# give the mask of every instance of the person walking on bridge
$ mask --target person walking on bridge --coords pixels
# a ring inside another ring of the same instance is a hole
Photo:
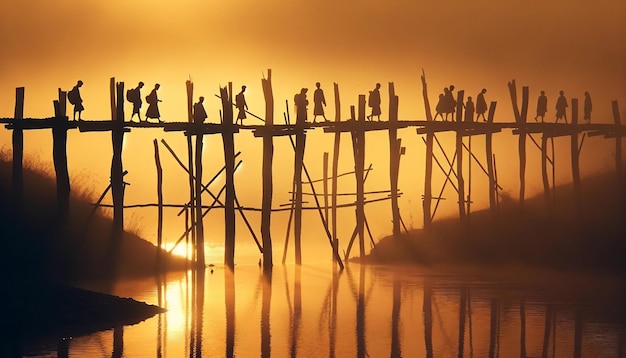
[[[247,87],[244,84],[241,88],[241,92],[236,95],[235,100],[235,105],[238,110],[237,120],[236,122],[240,120],[241,121],[241,125],[243,125],[243,121],[246,117],[247,119],[246,112],[248,108],[245,98],[245,94],[244,94]]]
[[[160,118],[160,112],[158,107],[158,103],[162,101],[158,97],[157,92],[161,85],[157,83],[153,89],[147,97],[146,95],[146,101],[149,105],[146,114],[146,120],[151,118],[156,119],[160,122],[163,122]]]
[[[556,122],[557,124],[560,119],[564,119],[566,124],[567,124],[566,108],[568,107],[567,100],[565,96],[564,95],[564,91],[561,90],[558,97],[555,109],[556,109]]]

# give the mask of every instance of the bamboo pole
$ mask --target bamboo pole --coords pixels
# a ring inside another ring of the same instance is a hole
[[[489,196],[490,210],[491,214],[495,214],[496,210],[495,186],[493,161],[492,159],[493,153],[492,142],[493,132],[489,131],[486,135],[485,144],[486,142],[486,152],[487,172],[489,184]],[[490,104],[487,120],[489,126],[493,125],[493,123],[497,102],[493,101]]]
[[[262,79],[262,85],[265,101],[265,131],[263,137],[263,166],[262,171],[263,185],[262,208],[261,233],[263,244],[263,267],[265,272],[269,271],[273,265],[272,252],[272,243],[270,227],[271,221],[271,210],[273,191],[273,178],[272,174],[273,154],[274,149],[273,142],[272,130],[274,119],[274,102],[271,78],[272,73],[271,69],[268,69],[268,75],[267,79]]]
[[[579,161],[578,119],[578,99],[572,97],[571,104],[572,115],[571,124],[573,130],[571,134],[571,161],[572,177],[574,190],[575,206],[576,213],[579,217],[581,208],[581,185]]]
[[[58,100],[54,100],[55,113],[54,124],[52,128],[53,142],[53,159],[56,177],[57,197],[57,206],[59,221],[62,226],[66,226],[69,215],[70,195],[70,182],[68,170],[67,153],[67,128],[68,119],[66,115],[66,93],[59,88],[58,93]]]
[[[113,229],[112,233],[114,242],[120,243],[124,230],[124,191],[123,172],[122,155],[124,132],[124,83],[120,82],[116,84],[115,79],[111,77],[110,86],[111,94],[117,98],[111,98],[112,109],[114,109],[113,114],[112,138],[113,154],[111,169],[111,188],[114,208],[113,209]]]
[[[550,197],[550,187],[547,168],[548,156],[547,152],[548,134],[544,131],[542,136],[541,145],[541,157],[542,175],[542,179],[544,194],[544,198],[546,209],[546,211],[551,212]]]
[[[423,221],[424,229],[427,234],[430,232],[432,220],[432,212],[431,208],[432,198],[432,175],[433,153],[433,142],[434,132],[428,130],[426,134],[425,172],[423,202]],[[427,91],[427,84],[423,69],[421,78],[422,84],[422,91],[426,112],[427,123],[433,122]]]
[[[456,137],[457,168],[458,194],[459,216],[462,222],[465,222],[466,217],[465,202],[465,197],[463,173],[463,134],[464,130],[463,125],[463,109],[464,91],[460,89],[457,93],[456,124],[457,122]]]
[[[12,131],[12,150],[13,154],[12,163],[12,183],[14,204],[19,216],[22,214],[24,185],[23,180],[23,156],[24,140],[22,127],[18,123]],[[24,120],[24,97],[25,87],[18,87],[16,90],[16,96],[14,114],[14,122],[15,124]]]
[[[162,267],[161,257],[161,253],[163,242],[162,243],[163,221],[163,181],[162,168],[160,159],[158,143],[157,139],[153,139],[154,148],[155,164],[156,168],[157,178],[157,199],[158,203],[157,214],[157,249],[156,258],[157,270],[160,270]]]
[[[337,232],[337,205],[338,183],[338,166],[340,150],[340,142],[341,134],[338,130],[334,135],[333,157],[332,170],[332,179],[331,188],[332,192],[331,203],[332,227],[333,249],[333,263],[336,264],[336,257],[339,257],[339,252]],[[341,119],[339,87],[337,83],[334,83],[335,113],[335,123],[339,123]]]
[[[390,174],[391,201],[392,219],[392,233],[395,238],[400,238],[400,216],[398,204],[398,179],[399,171],[400,149],[400,143],[397,137],[398,107],[398,97],[395,93],[394,82],[389,82],[389,128],[390,164],[389,170]]]

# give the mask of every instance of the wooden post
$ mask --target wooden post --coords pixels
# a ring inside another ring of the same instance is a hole
[[[463,173],[463,134],[464,130],[463,119],[463,109],[464,91],[460,89],[457,93],[456,124],[457,122],[456,139],[457,166],[458,194],[459,216],[462,222],[465,222],[466,217],[465,204],[465,197]]]
[[[550,187],[547,168],[548,156],[547,152],[548,134],[544,131],[542,136],[541,147],[541,155],[542,177],[543,187],[544,191],[544,195],[545,207],[547,212],[551,212],[550,197]]]
[[[398,109],[398,97],[395,93],[394,83],[390,81],[389,86],[389,133],[390,159],[390,178],[392,221],[392,233],[395,238],[400,238],[400,216],[398,202],[398,179],[399,171],[400,149],[400,143],[397,137]]]
[[[196,139],[195,146],[194,161],[195,169],[193,182],[195,195],[194,200],[195,208],[193,216],[195,217],[196,249],[196,266],[199,270],[199,275],[204,272],[205,266],[204,230],[203,223],[202,195],[203,165],[202,161],[203,141],[203,135],[202,131],[195,128],[197,130],[195,134]],[[193,99],[193,84],[188,81],[188,99],[191,95]],[[225,248],[225,264],[228,268],[229,266],[226,260],[229,251],[227,245]],[[223,108],[225,98],[222,88],[221,91]],[[226,105],[230,108],[230,102]],[[187,134],[192,136],[192,133]]]
[[[364,133],[365,125],[365,117],[366,99],[365,95],[359,95],[358,108],[358,120],[356,124],[356,129],[352,132],[355,158],[356,193],[356,212],[357,230],[359,237],[359,242],[360,256],[362,259],[365,255],[365,247],[364,224],[365,220],[364,205],[364,163],[365,137]]]
[[[616,136],[615,149],[615,157],[616,171],[619,184],[623,184],[624,177],[622,159],[622,135],[619,133],[621,125],[621,121],[619,109],[617,99],[612,102],[612,109],[614,121],[618,135]]]
[[[227,88],[223,88],[220,93],[222,98],[223,110],[222,134],[224,151],[225,165],[225,181],[226,189],[225,208],[224,212],[225,218],[225,265],[230,268],[234,268],[235,238],[235,194],[234,175],[235,161],[234,138],[233,110],[232,101],[232,92],[227,92]],[[232,88],[232,83],[229,83],[229,88]],[[201,193],[197,190],[197,197]]]
[[[113,154],[111,170],[111,186],[113,202],[113,229],[112,233],[114,242],[121,242],[124,231],[124,188],[123,175],[122,154],[124,131],[124,82],[116,83],[114,78],[111,78],[110,85],[111,94],[114,95],[117,89],[117,96],[111,100],[113,117],[112,136]]]
[[[261,233],[263,244],[263,267],[265,272],[269,271],[273,265],[271,231],[270,231],[273,189],[273,175],[272,171],[273,159],[273,136],[272,131],[274,119],[274,102],[271,78],[272,72],[269,68],[267,79],[262,79],[262,85],[265,101],[265,130],[263,138],[263,167],[262,171],[263,185],[262,210]]]
[[[191,231],[191,246],[195,249],[196,242],[196,229],[189,230],[189,228],[195,228],[195,218],[194,211],[190,209],[194,207],[193,203],[195,199],[195,190],[194,171],[195,169],[193,153],[193,144],[191,135],[186,135],[187,144],[189,183],[189,207],[186,211],[186,245],[189,246],[189,231]],[[192,109],[193,95],[193,83],[187,80],[186,85],[188,112],[188,123],[193,123],[193,113]],[[195,262],[197,258],[197,252],[193,248],[192,253],[192,261]],[[188,215],[190,211],[192,215]]]
[[[521,111],[518,107],[516,85],[515,80],[511,80],[508,84],[515,116],[516,122],[518,126],[519,134],[518,144],[519,156],[520,195],[519,193],[520,209],[523,213],[524,209],[525,193],[525,179],[526,157],[526,137],[527,135],[525,126],[526,126],[529,91],[527,86],[522,87],[522,106]]]
[[[294,163],[295,203],[294,221],[295,259],[297,265],[301,265],[302,258],[301,247],[302,221],[302,176],[303,164],[306,140],[305,127],[305,118],[302,116],[297,116],[295,125],[296,141],[296,145]]]
[[[431,208],[432,194],[432,175],[433,153],[433,146],[434,132],[429,129],[427,125],[426,140],[425,167],[424,192],[423,197],[423,206],[424,224],[423,222],[424,229],[427,234],[430,232],[432,220],[432,212]],[[426,112],[427,124],[433,121],[427,91],[427,85],[423,69],[421,78],[422,82],[422,91]]]
[[[324,151],[323,156],[323,192],[324,214],[325,222],[326,226],[326,230],[329,230],[328,223],[329,217],[328,194],[328,175],[329,153]]]
[[[489,131],[486,134],[485,144],[486,142],[486,155],[487,169],[489,184],[489,195],[490,211],[493,216],[496,212],[496,186],[495,179],[494,175],[493,154],[492,142],[493,132]],[[487,123],[490,128],[493,123],[495,112],[496,107],[497,103],[493,100],[490,104],[487,120]]]
[[[12,171],[12,182],[14,203],[17,212],[21,215],[23,207],[23,193],[24,189],[23,176],[23,145],[24,147],[23,130],[19,122],[23,121],[24,105],[24,97],[25,87],[18,87],[16,90],[16,97],[14,113],[14,121],[15,127],[12,133],[12,146],[13,150]]]
[[[59,88],[58,93],[58,100],[54,100],[55,113],[54,124],[52,128],[53,142],[53,161],[56,175],[57,197],[57,206],[59,218],[59,222],[64,227],[69,216],[70,194],[70,183],[68,171],[67,154],[67,129],[68,119],[66,115],[66,93]]]
[[[163,250],[162,243],[163,219],[163,190],[162,186],[163,182],[162,169],[159,153],[158,141],[155,139],[153,140],[154,148],[154,152],[156,169],[157,177],[157,208],[158,212],[157,225],[157,245],[158,249],[156,255],[156,262],[157,270],[162,269],[161,252],[162,248]]]
[[[341,134],[338,130],[334,135],[333,159],[332,168],[332,180],[331,187],[332,193],[331,202],[332,210],[331,208],[332,222],[333,251],[333,263],[336,263],[339,251],[337,233],[337,210],[338,172],[338,165],[340,150],[340,139]],[[340,101],[339,88],[337,83],[334,83],[335,113],[335,123],[339,123],[341,121],[340,114],[341,114],[340,107]]]
[[[571,104],[572,116],[571,121],[571,125],[573,129],[571,135],[571,163],[574,192],[576,214],[580,216],[581,202],[581,183],[579,165],[579,153],[578,128],[578,99],[572,97]]]

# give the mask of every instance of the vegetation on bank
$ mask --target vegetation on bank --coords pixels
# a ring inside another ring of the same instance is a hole
[[[96,201],[95,196],[87,184],[87,179],[72,178],[72,193],[70,201],[70,217],[66,226],[62,226],[57,213],[56,188],[53,171],[32,160],[26,159],[24,166],[24,193],[22,210],[15,203],[12,182],[12,165],[8,152],[0,153],[0,230],[2,234],[0,253],[0,267],[2,274],[17,281],[45,281],[68,282],[90,279],[111,279],[120,277],[150,275],[157,271],[156,258],[157,248],[152,244],[140,238],[136,229],[127,231],[116,246],[111,234],[112,221],[107,210],[99,209],[92,214],[92,203]],[[166,267],[171,270],[184,269],[186,261],[182,258],[162,252]]]
[[[493,215],[488,209],[470,213],[468,224],[462,224],[457,217],[436,220],[433,224],[431,235],[426,235],[423,229],[413,230],[397,238],[390,236],[383,238],[365,258],[365,262],[384,263],[514,265],[579,270],[596,270],[626,273],[626,199],[626,183],[619,183],[614,172],[586,177],[582,180],[579,213],[576,209],[573,184],[557,186],[554,209],[547,208],[543,194],[526,199],[524,212],[520,210],[519,202],[508,197],[501,197],[497,215]]]

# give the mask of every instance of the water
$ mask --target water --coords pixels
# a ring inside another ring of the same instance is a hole
[[[531,272],[525,275],[487,274],[472,270],[405,267],[360,266],[353,264],[341,273],[333,272],[329,266],[276,266],[270,278],[264,276],[257,265],[237,266],[233,273],[218,266],[206,272],[203,295],[194,290],[192,273],[170,273],[159,285],[154,278],[121,282],[111,289],[111,293],[167,307],[168,312],[134,325],[72,338],[64,343],[33,347],[33,356],[55,356],[62,345],[71,357],[416,357],[618,357],[626,355],[626,326],[624,302],[620,287],[613,281],[585,276],[559,275]]]

